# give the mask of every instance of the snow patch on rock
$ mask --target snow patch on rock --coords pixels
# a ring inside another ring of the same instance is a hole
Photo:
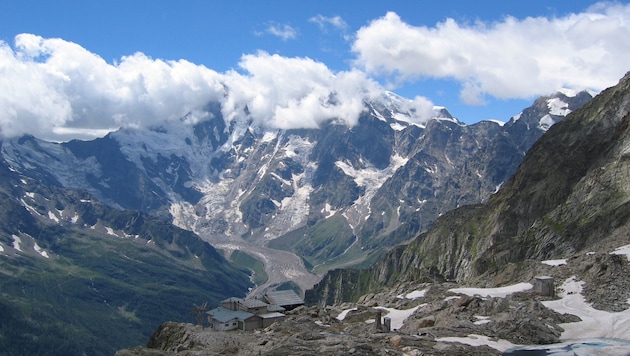
[[[558,266],[567,264],[567,259],[557,259],[553,260],[549,260],[541,261],[541,263],[551,266]]]
[[[50,258],[50,257],[47,252],[40,247],[36,242],[34,245],[34,250],[38,253],[43,257],[46,258]]]
[[[518,345],[502,339],[494,340],[487,336],[474,334],[471,334],[466,337],[444,337],[435,339],[436,341],[441,342],[456,342],[476,347],[481,346],[488,346],[497,350],[503,352],[516,347],[520,345]]]
[[[530,283],[519,283],[517,284],[503,287],[489,288],[457,288],[449,289],[448,291],[453,293],[464,294],[469,296],[473,296],[478,295],[484,297],[493,297],[504,298],[508,295],[529,290],[533,288],[533,285]]]
[[[15,235],[12,235],[13,241],[13,248],[18,251],[21,251],[22,253],[21,245],[22,241],[20,237]]]
[[[555,122],[551,116],[549,115],[545,115],[539,120],[538,127],[541,130],[545,132],[549,130],[549,129]]]
[[[568,106],[568,103],[564,102],[562,99],[558,98],[552,98],[547,101],[547,105],[549,109],[549,114],[552,115],[564,116],[568,115],[571,111]]]
[[[626,255],[626,256],[630,262],[630,244],[616,248],[613,252],[612,250],[611,254]]]

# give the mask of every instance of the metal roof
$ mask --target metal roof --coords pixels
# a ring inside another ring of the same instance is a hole
[[[285,317],[285,314],[277,312],[271,312],[269,313],[259,314],[258,316],[264,319],[270,319],[281,318]]]
[[[268,304],[267,307],[267,311],[270,312],[282,312],[287,310],[283,307],[278,305],[272,304]]]
[[[245,300],[241,300],[239,303],[247,308],[255,308],[266,307],[268,304],[260,300],[256,299],[243,299]]]
[[[224,323],[236,319],[241,320],[245,320],[255,315],[254,314],[240,310],[236,311],[231,310],[221,307],[216,308],[206,312],[206,314],[210,315],[214,319]]]
[[[271,304],[275,304],[280,306],[299,305],[304,304],[303,299],[296,294],[293,290],[283,290],[279,291],[274,291],[265,293],[265,297],[269,302]]]
[[[231,297],[229,298],[224,300],[219,303],[223,303],[234,302],[239,302],[243,300],[242,298],[235,297]]]

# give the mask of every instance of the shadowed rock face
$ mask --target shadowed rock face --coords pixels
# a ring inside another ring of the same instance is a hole
[[[417,281],[454,280],[460,282],[489,284],[510,282],[510,276],[506,274],[506,267],[531,259],[541,260],[566,257],[579,252],[611,250],[615,247],[627,244],[630,218],[630,105],[630,78],[627,74],[617,86],[610,88],[554,126],[531,148],[515,174],[498,193],[492,196],[485,204],[462,207],[449,212],[437,219],[429,231],[420,235],[408,245],[394,249],[370,269],[359,271],[340,270],[329,273],[315,289],[307,293],[307,300],[323,303],[337,302],[354,298],[368,291],[409,280]]]

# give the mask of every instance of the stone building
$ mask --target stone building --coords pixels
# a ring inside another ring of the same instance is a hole
[[[553,277],[545,276],[536,276],[534,280],[533,291],[536,294],[543,296],[548,296],[555,297],[555,286]]]

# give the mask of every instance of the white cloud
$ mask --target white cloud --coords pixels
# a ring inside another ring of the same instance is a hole
[[[310,22],[317,24],[322,31],[327,31],[329,26],[331,26],[338,30],[345,31],[348,26],[346,22],[340,16],[328,17],[319,14],[310,18],[309,21]]]
[[[600,90],[615,84],[629,68],[626,60],[630,54],[630,6],[613,3],[599,3],[581,13],[555,18],[542,17],[519,19],[508,17],[499,22],[489,23],[460,24],[451,18],[439,23],[435,27],[413,26],[402,21],[397,14],[391,12],[358,30],[352,49],[357,55],[355,65],[374,75],[381,75],[398,83],[426,78],[445,78],[454,79],[461,82],[461,97],[466,103],[477,104],[482,103],[485,94],[498,98],[526,98],[554,91],[561,87]]]
[[[88,138],[121,126],[145,126],[157,124],[161,121],[176,119],[222,95],[223,91],[220,75],[212,70],[183,60],[177,61],[154,60],[139,53],[121,59],[120,63],[108,64],[101,58],[76,44],[59,39],[46,39],[30,34],[16,35],[15,49],[0,41],[0,133],[5,137],[29,133],[42,138],[63,140],[72,137]]]
[[[363,99],[377,96],[381,89],[377,84],[357,70],[334,73],[322,63],[306,58],[289,58],[262,52],[255,55],[243,55],[240,65],[249,75],[243,75],[234,71],[226,74],[230,94],[224,105],[224,116],[229,119],[241,114],[245,104],[254,120],[269,126],[283,129],[300,128],[317,128],[323,120],[337,119],[348,125],[354,125],[364,108]]]
[[[260,125],[284,129],[317,127],[325,120],[335,119],[344,124],[355,125],[364,108],[364,99],[379,96],[383,89],[362,72],[357,70],[334,72],[322,63],[308,58],[288,58],[263,52],[243,56],[240,63],[241,71],[218,73],[201,65],[197,65],[184,60],[170,61],[150,58],[140,52],[124,57],[115,63],[109,63],[77,44],[59,39],[46,39],[33,35],[25,34],[16,36],[14,48],[0,41],[0,133],[3,138],[27,133],[45,139],[62,141],[74,138],[88,139],[101,136],[119,127],[151,127],[167,120],[178,120],[190,112],[199,121],[207,114],[199,110],[212,101],[220,101],[226,120],[242,119],[247,105],[252,119]]]
[[[261,35],[268,34],[278,37],[284,41],[297,38],[298,32],[295,28],[288,24],[282,24],[270,23],[267,27],[263,32],[256,32],[257,35]]]
[[[434,104],[426,98],[417,95],[414,99],[409,101],[406,105],[402,105],[401,108],[407,110],[410,114],[408,121],[412,123],[421,124],[425,124],[431,118],[435,116]]]

